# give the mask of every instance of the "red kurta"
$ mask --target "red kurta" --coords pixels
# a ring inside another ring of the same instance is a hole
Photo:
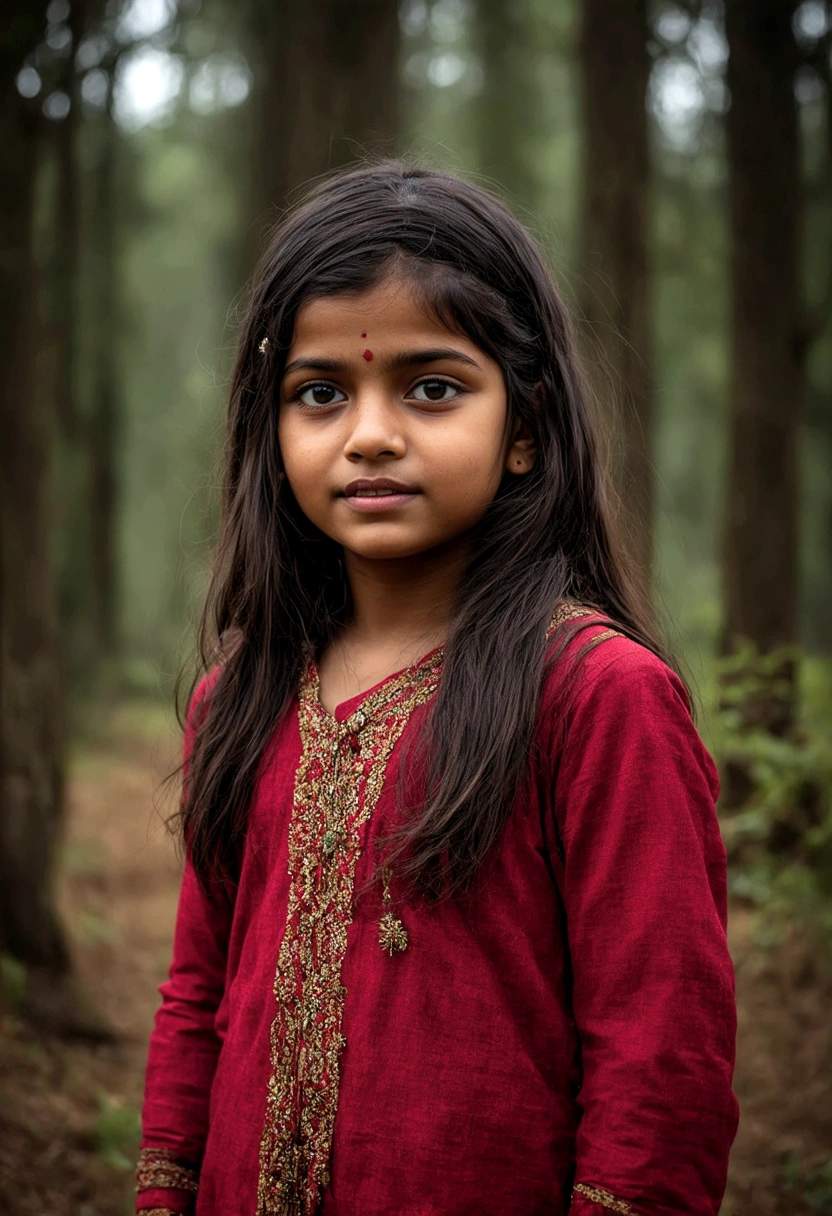
[[[174,959],[150,1044],[137,1208],[207,1216],[509,1216],[715,1214],[722,1196],[738,1111],[731,1090],[735,1027],[733,973],[725,939],[725,854],[715,814],[716,772],[691,722],[682,685],[663,663],[633,642],[594,627],[572,646],[597,641],[583,659],[564,727],[555,711],[565,663],[558,663],[544,685],[532,776],[472,893],[456,902],[400,904],[383,883],[370,883],[379,856],[372,844],[394,816],[398,759],[423,720],[441,674],[441,651],[327,714],[319,703],[315,665],[271,742],[253,801],[236,897],[207,901],[186,865],[176,929]]]

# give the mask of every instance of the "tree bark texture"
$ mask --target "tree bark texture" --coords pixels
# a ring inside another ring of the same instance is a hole
[[[76,333],[78,322],[78,277],[80,246],[80,177],[78,169],[78,139],[80,120],[80,79],[74,63],[74,55],[85,31],[86,18],[83,0],[72,0],[68,21],[71,37],[70,50],[63,62],[60,83],[69,98],[70,106],[66,117],[53,127],[57,164],[56,233],[54,257],[53,323],[56,341],[58,373],[56,383],[58,412],[65,434],[71,439],[77,436],[80,423],[78,407],[76,358],[78,345]]]
[[[112,112],[112,86],[116,57],[108,65],[108,99],[97,126],[95,181],[91,203],[91,254],[94,295],[95,364],[88,432],[88,497],[92,610],[95,647],[99,658],[114,660],[118,650],[118,626],[119,618],[117,540],[119,478],[117,470],[120,423],[118,361],[121,313],[118,288],[118,245],[116,228],[119,211],[116,190],[117,135]]]
[[[537,200],[537,182],[528,156],[528,133],[535,124],[537,88],[531,68],[534,61],[534,51],[531,45],[531,15],[526,0],[478,0],[476,7],[476,28],[484,75],[484,87],[477,100],[477,133],[479,168],[484,175],[494,179],[523,205],[533,209]]]
[[[24,60],[43,34],[44,16],[29,0],[17,0],[13,15],[6,15],[0,63],[0,382],[0,947],[25,963],[61,976],[69,967],[67,947],[54,910],[52,876],[62,811],[63,713],[59,670],[55,580],[52,561],[52,444],[56,418],[53,400],[36,387],[35,360],[37,346],[36,269],[33,254],[33,217],[40,107],[19,97],[13,82]]]
[[[292,192],[312,178],[366,157],[393,154],[399,122],[399,28],[397,0],[289,0],[278,6],[266,0],[253,0],[251,37],[254,54],[256,122],[253,155],[253,213],[262,221],[274,220],[291,199]]]
[[[62,650],[66,658],[70,686],[88,681],[98,658],[93,628],[94,608],[93,556],[87,508],[90,458],[88,437],[89,413],[82,398],[79,371],[80,338],[83,328],[81,316],[82,215],[84,211],[81,186],[80,143],[82,119],[79,72],[75,68],[75,53],[89,26],[86,0],[72,0],[68,19],[71,41],[67,55],[61,60],[59,82],[69,99],[69,111],[63,120],[49,124],[49,141],[54,151],[56,189],[50,225],[53,245],[47,279],[53,351],[53,387],[61,433],[56,462],[59,476],[58,592]]]
[[[726,0],[725,13],[729,47],[728,82],[731,99],[726,125],[729,171],[731,318],[729,459],[724,545],[725,648],[730,650],[742,639],[750,640],[763,653],[796,641],[798,613],[798,446],[805,383],[804,322],[801,282],[801,177],[800,142],[794,84],[797,56],[791,25],[794,5],[783,0]]]
[[[805,321],[801,274],[802,193],[800,140],[794,82],[798,54],[792,31],[793,4],[782,0],[727,0],[725,11],[729,50],[728,80],[731,102],[726,124],[729,176],[731,305],[729,461],[725,521],[723,573],[725,610],[723,648],[728,653],[747,640],[763,655],[798,641],[798,535],[799,489],[798,448],[805,389]],[[790,724],[793,695],[775,697],[763,723],[778,733]],[[791,665],[785,664],[779,683],[794,681]]]
[[[794,725],[796,704],[796,661],[789,648],[798,640],[799,563],[798,543],[799,491],[798,449],[804,404],[807,333],[802,284],[801,234],[803,209],[800,135],[794,85],[798,59],[792,27],[795,0],[725,0],[725,21],[729,47],[728,80],[731,102],[726,121],[730,240],[730,372],[729,447],[723,547],[723,652],[734,656],[722,675],[722,700],[739,718],[737,753],[724,756],[722,806],[729,811],[746,805],[755,790],[754,767],[742,744],[750,731],[761,730],[777,737],[788,735]],[[778,824],[800,840],[805,829],[798,806],[792,819]],[[770,848],[782,849],[782,840],[771,839]]]
[[[650,194],[651,180],[647,102],[649,76],[647,0],[582,0],[581,79],[583,126],[583,157],[581,181],[581,311],[585,324],[591,384],[613,423],[613,470],[623,510],[623,530],[628,536],[637,579],[648,592],[652,567],[654,480],[652,452],[652,313],[650,261]]]

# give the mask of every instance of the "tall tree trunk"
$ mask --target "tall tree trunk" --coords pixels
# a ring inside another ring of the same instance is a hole
[[[615,418],[613,465],[636,573],[645,591],[649,592],[653,547],[652,383],[652,305],[649,249],[651,180],[646,96],[649,78],[647,0],[582,0],[581,59],[582,70],[583,158],[581,181],[581,310],[587,325],[588,352],[594,389]]]
[[[77,292],[80,244],[80,176],[78,168],[78,136],[81,110],[79,76],[73,59],[84,32],[85,20],[83,0],[72,0],[68,20],[71,37],[70,47],[62,65],[62,86],[69,99],[69,110],[65,118],[54,126],[57,165],[56,230],[54,261],[54,325],[59,373],[56,379],[58,413],[64,432],[71,439],[77,436],[79,429],[76,373],[78,296]]]
[[[54,387],[60,431],[58,468],[60,472],[59,615],[62,649],[71,685],[88,681],[98,658],[93,628],[94,608],[93,558],[87,507],[89,476],[88,412],[83,408],[79,386],[81,223],[82,208],[79,140],[82,117],[79,78],[74,56],[88,26],[87,0],[72,0],[68,20],[72,42],[61,64],[61,84],[69,99],[69,111],[63,120],[51,125],[51,141],[54,147],[56,182],[52,222],[53,250],[48,278],[52,322]]]
[[[399,125],[399,29],[397,0],[288,0],[278,7],[267,0],[252,0],[252,28],[257,112],[253,154],[252,213],[258,218],[245,256],[250,268],[253,244],[260,248],[263,223],[274,221],[297,187],[315,177],[365,157],[392,154]]]
[[[816,309],[812,336],[819,341],[832,323],[832,0],[825,0],[826,34],[818,43],[814,63],[824,84],[825,94],[825,162],[822,174],[826,244],[826,261]],[[816,386],[816,392],[821,403],[816,412],[819,424],[818,428],[825,446],[826,468],[832,468],[832,384],[828,382],[822,387]],[[832,614],[828,609],[828,603],[824,602],[815,613],[813,644],[825,655],[832,655]],[[832,494],[827,498],[824,521],[822,552],[826,554],[827,576],[832,572]]]
[[[118,577],[116,532],[118,519],[118,491],[117,458],[119,423],[118,351],[121,311],[119,306],[116,227],[118,211],[115,184],[117,142],[112,109],[112,84],[115,65],[109,64],[107,102],[98,124],[95,181],[91,203],[92,274],[94,289],[94,367],[88,428],[89,489],[88,494],[92,611],[95,642],[99,658],[112,662],[118,651]]]
[[[68,954],[52,903],[52,866],[62,804],[62,713],[57,647],[54,583],[50,549],[52,405],[35,387],[37,332],[33,219],[39,123],[36,108],[19,97],[14,82],[25,56],[39,41],[45,18],[18,0],[15,23],[20,42],[16,45],[4,40],[0,108],[0,466],[0,776],[0,947],[22,961],[57,972],[68,970]]]
[[[476,7],[476,28],[484,75],[484,87],[477,101],[477,134],[479,169],[487,176],[495,179],[526,207],[534,208],[537,198],[537,182],[529,160],[528,131],[533,124],[536,107],[536,85],[530,68],[534,53],[529,7],[525,0],[478,0]]]
[[[28,0],[16,0],[14,13],[5,15],[0,43],[0,948],[27,966],[25,1012],[55,1030],[99,1036],[106,1033],[75,988],[65,938],[55,911],[53,877],[63,809],[63,702],[59,660],[55,578],[51,554],[54,522],[52,450],[57,418],[56,398],[42,390],[35,372],[39,330],[37,311],[33,220],[39,144],[38,106],[22,100],[15,88],[15,76],[44,33],[44,15]]]
[[[334,67],[332,85],[323,113],[325,168],[336,169],[365,156],[390,155],[394,152],[399,123],[399,21],[397,0],[322,0],[323,37],[322,44],[323,62]]]
[[[731,312],[729,460],[724,539],[723,575],[725,608],[723,648],[727,653],[748,641],[762,657],[798,641],[798,520],[799,494],[798,447],[805,388],[805,321],[801,282],[802,191],[800,142],[794,86],[797,52],[792,27],[794,4],[783,0],[726,0],[725,15],[729,48],[728,81],[731,103],[726,122],[729,180]],[[794,663],[786,656],[782,663],[764,664],[756,671],[757,691],[741,705],[747,720],[780,735],[789,729],[794,713]],[[742,799],[742,782],[730,779],[726,803]]]

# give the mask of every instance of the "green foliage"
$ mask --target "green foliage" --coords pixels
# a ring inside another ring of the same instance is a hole
[[[732,893],[767,909],[770,930],[795,918],[814,922],[832,944],[832,664],[809,658],[796,650],[781,650],[762,657],[746,649],[718,662],[716,668],[721,704],[712,717],[712,744],[723,774],[731,766],[743,773],[749,785],[742,805],[722,816],[722,827],[728,853]],[[794,693],[787,672],[793,667],[798,672],[797,693],[802,707],[792,728],[782,735],[772,733],[765,723],[766,707],[786,704]]]
[[[99,1099],[99,1110],[91,1130],[92,1138],[99,1156],[109,1167],[120,1172],[128,1172],[134,1168],[141,1134],[140,1114],[132,1108],[103,1093]]]
[[[781,1175],[785,1189],[799,1195],[811,1210],[825,1216],[832,1216],[832,1156],[814,1169],[805,1170],[796,1154],[790,1153],[784,1159],[781,1165]]]
[[[79,913],[77,920],[76,932],[81,941],[91,944],[115,945],[120,941],[122,936],[120,927],[104,916],[93,910]]]
[[[63,871],[77,878],[95,881],[103,880],[107,870],[108,857],[102,842],[97,839],[74,839],[64,843],[61,850],[61,863]]]
[[[5,953],[0,953],[0,1006],[11,1012],[17,1011],[21,1006],[24,998],[26,985],[26,970],[22,963]]]

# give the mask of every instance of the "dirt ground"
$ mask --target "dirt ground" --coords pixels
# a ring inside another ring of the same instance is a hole
[[[71,772],[69,824],[61,874],[61,908],[71,932],[78,969],[96,1005],[119,1034],[111,1046],[70,1045],[32,1034],[12,1012],[0,1013],[0,1213],[4,1216],[122,1216],[132,1210],[132,1161],[136,1143],[146,1041],[168,960],[180,868],[161,819],[171,805],[158,794],[159,779],[175,763],[178,744],[172,730],[141,706],[118,707],[77,746]],[[739,906],[732,916],[732,947],[737,968],[740,1027],[736,1086],[743,1117],[734,1150],[723,1216],[804,1216],[832,1212],[832,979],[829,966],[820,966],[805,935],[795,932],[781,946],[762,945],[756,915]]]

